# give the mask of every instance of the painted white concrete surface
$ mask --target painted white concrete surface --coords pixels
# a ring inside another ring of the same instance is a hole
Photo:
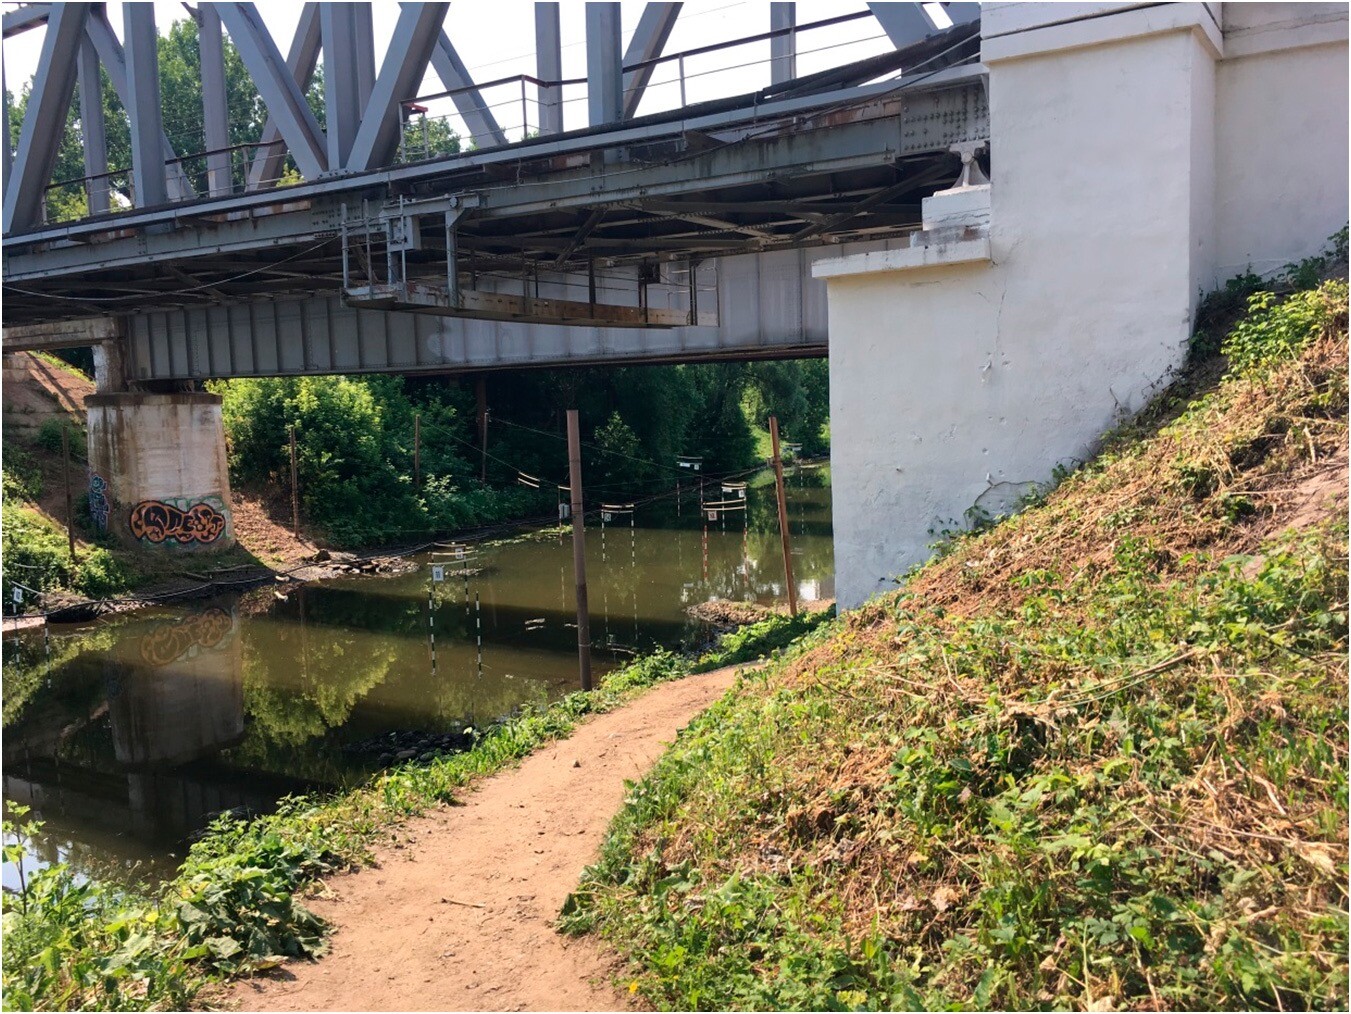
[[[1348,112],[1347,5],[1314,4],[1225,4],[1226,29],[1236,8],[1273,8],[1273,17],[1289,16],[1289,8],[1338,8],[1339,20],[1327,20],[1323,11],[1310,12],[1321,19],[1305,26],[1313,38],[1324,38],[1333,31],[1340,31],[1340,40],[1303,47],[1253,50],[1257,39],[1275,47],[1299,35],[1289,26],[1262,33],[1250,28],[1237,30],[1243,56],[1227,58],[1217,66],[1215,221],[1217,254],[1212,282],[1221,282],[1249,268],[1261,276],[1319,251],[1329,235],[1348,223]],[[1226,53],[1231,38],[1226,32]]]
[[[219,395],[200,393],[151,394],[131,393],[95,393],[86,399],[88,418],[88,448],[91,472],[105,481],[109,506],[107,529],[118,539],[152,549],[194,550],[227,548],[234,540],[226,450]],[[156,500],[184,510],[203,502],[226,517],[225,529],[211,539],[144,539],[130,531],[130,516],[138,504]]]
[[[833,486],[837,598],[847,608],[895,585],[895,578],[928,556],[939,531],[960,526],[968,509],[1002,503],[1091,456],[1102,433],[1149,401],[1183,359],[1196,301],[1238,256],[1284,264],[1294,251],[1313,252],[1346,218],[1346,43],[1318,43],[1341,60],[1339,73],[1316,47],[1241,57],[1244,67],[1216,69],[1222,5],[1182,4],[1143,9],[1131,4],[985,5],[983,10],[984,58],[990,69],[993,175],[989,262],[886,255],[844,259],[815,268],[829,285]],[[1265,130],[1293,102],[1309,108],[1276,128],[1284,143],[1274,146]],[[1317,151],[1325,158],[1314,186],[1305,186]],[[1336,152],[1323,149],[1320,130],[1341,138]],[[1291,172],[1292,149],[1304,156],[1304,171]],[[1054,24],[1080,8],[1084,22]]]

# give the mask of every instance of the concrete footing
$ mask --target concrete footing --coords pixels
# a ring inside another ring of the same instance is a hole
[[[85,399],[88,412],[89,493],[90,511],[95,523],[127,545],[158,552],[222,551],[235,543],[220,396],[204,393],[95,393]]]

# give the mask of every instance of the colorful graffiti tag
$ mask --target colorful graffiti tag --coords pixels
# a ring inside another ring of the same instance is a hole
[[[194,648],[213,649],[221,644],[235,626],[232,614],[216,606],[203,612],[178,621],[159,624],[140,640],[140,652],[142,659],[153,667],[166,665],[190,653]]]
[[[131,533],[136,538],[155,544],[174,542],[181,544],[196,542],[207,544],[216,542],[226,530],[229,518],[223,511],[206,502],[189,503],[185,500],[178,501],[181,506],[157,500],[139,502],[132,510],[128,522]]]
[[[110,508],[110,502],[108,496],[108,485],[105,479],[96,473],[90,472],[88,500],[89,511],[94,527],[100,531],[106,531]]]

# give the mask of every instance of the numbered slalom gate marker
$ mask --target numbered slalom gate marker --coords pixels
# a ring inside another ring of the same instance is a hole
[[[721,483],[721,493],[725,496],[730,496],[744,500],[746,497],[747,483]]]

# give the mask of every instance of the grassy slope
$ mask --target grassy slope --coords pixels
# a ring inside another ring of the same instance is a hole
[[[1180,384],[1038,508],[957,545],[946,558],[915,573],[907,588],[818,631],[789,662],[752,677],[695,723],[627,800],[601,856],[562,915],[565,929],[601,931],[632,960],[632,987],[661,1008],[1345,1008],[1347,998],[1346,287],[1336,284],[1301,300],[1299,314],[1253,316],[1229,342],[1255,364],[1250,374]]]

